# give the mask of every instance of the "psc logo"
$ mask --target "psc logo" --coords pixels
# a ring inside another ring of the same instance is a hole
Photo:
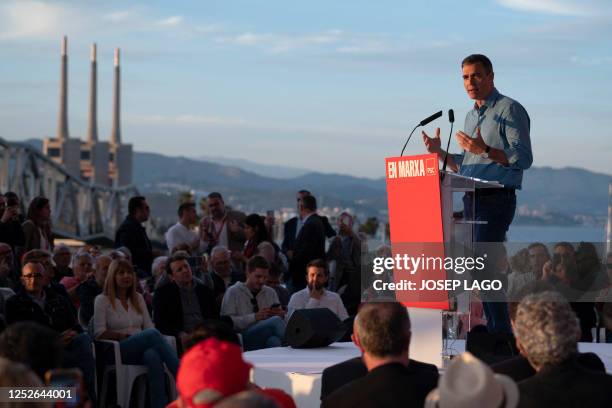
[[[436,159],[434,158],[427,158],[426,161],[426,174],[429,175],[435,175],[436,161]]]

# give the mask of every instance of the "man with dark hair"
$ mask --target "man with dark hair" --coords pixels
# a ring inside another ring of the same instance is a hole
[[[297,210],[298,216],[292,218],[285,222],[284,227],[284,236],[281,248],[282,252],[286,255],[288,259],[292,258],[296,240],[300,230],[303,225],[303,220],[300,215],[300,210],[302,198],[306,196],[312,195],[310,191],[306,190],[301,190],[296,194]],[[328,218],[325,216],[320,216],[325,229],[325,234],[328,239],[336,235],[336,232],[330,224]]]
[[[15,323],[6,328],[0,336],[0,356],[8,359],[12,361],[23,363],[31,369],[44,381],[44,375],[46,371],[60,367],[63,356],[63,347],[57,332],[45,326],[34,322],[25,321]]]
[[[253,256],[247,263],[246,282],[237,282],[226,290],[221,307],[221,315],[228,316],[232,319],[234,328],[242,333],[245,351],[271,347],[277,347],[281,345],[285,330],[284,311],[281,307],[277,294],[272,288],[265,286],[269,268],[268,262],[262,256]]]
[[[363,361],[368,370],[367,375],[345,385],[323,399],[321,407],[404,407],[423,407],[426,394],[437,386],[438,372],[414,363],[408,357],[411,334],[410,321],[407,310],[402,304],[393,302],[364,303],[354,322],[353,341],[363,353]]]
[[[530,272],[534,275],[535,279],[541,279],[543,272],[544,265],[551,259],[548,249],[544,243],[536,242],[529,245],[527,249],[529,258],[529,266]]]
[[[244,233],[244,229],[242,225],[246,217],[245,213],[238,211],[228,211],[221,194],[217,192],[213,192],[208,195],[207,203],[210,215],[203,218],[200,224],[200,237],[209,252],[216,245],[222,245],[226,247],[231,251],[242,251],[246,239]]]
[[[128,205],[128,214],[125,219],[116,232],[115,239],[115,249],[124,246],[130,250],[132,258],[132,262],[135,267],[140,278],[147,278],[151,276],[151,266],[153,258],[152,246],[145,229],[141,224],[148,220],[150,215],[150,208],[144,197],[140,196],[130,198]]]
[[[527,112],[520,103],[499,93],[494,85],[494,74],[491,62],[485,55],[474,54],[465,58],[461,65],[464,86],[469,98],[475,101],[473,107],[467,114],[463,131],[457,131],[456,138],[464,153],[460,154],[450,154],[442,149],[439,135],[440,129],[436,129],[435,137],[431,138],[424,132],[422,133],[425,146],[430,153],[437,153],[441,162],[447,159],[448,167],[463,176],[499,182],[504,188],[477,189],[475,193],[467,193],[464,197],[464,218],[476,221],[487,221],[474,225],[474,241],[486,243],[503,242],[514,216],[516,207],[516,189],[521,189],[523,172],[531,166],[533,159],[530,138],[530,119]],[[492,332],[511,332],[507,309],[503,294],[492,294],[483,293],[483,305],[487,320],[488,329]],[[487,279],[495,279],[494,272],[496,261],[489,256],[486,267]],[[485,251],[476,246],[477,253]],[[487,299],[494,295],[499,295],[495,298]]]
[[[196,344],[209,338],[215,338],[221,341],[229,342],[237,345],[242,346],[239,338],[230,325],[225,322],[216,320],[207,320],[194,329],[187,337],[184,342],[184,351],[187,351]]]
[[[289,319],[295,310],[303,309],[322,308],[328,308],[337,315],[339,319],[343,321],[348,318],[348,314],[339,295],[337,293],[329,291],[325,289],[329,274],[327,266],[324,260],[320,259],[316,259],[308,263],[306,270],[307,287],[293,294],[289,300],[287,318]]]
[[[308,263],[315,259],[321,259],[325,258],[325,229],[321,218],[316,214],[317,206],[315,197],[311,195],[307,195],[302,198],[300,206],[300,217],[302,221],[302,225],[297,236],[289,266],[291,291],[296,292],[306,287],[306,281],[304,272]]]
[[[53,259],[55,266],[54,280],[58,282],[64,277],[69,276],[74,276],[74,272],[70,266],[72,255],[70,248],[64,244],[58,244],[53,250]]]
[[[215,311],[213,293],[209,288],[193,278],[192,270],[188,262],[189,257],[186,252],[178,251],[169,258],[167,264],[167,273],[171,282],[158,288],[154,293],[153,302],[153,317],[156,328],[163,334],[178,337],[183,342],[187,335],[206,320],[219,318]]]
[[[178,209],[178,215],[179,219],[177,223],[168,229],[165,235],[166,243],[169,251],[172,252],[173,249],[180,245],[187,245],[189,248],[189,252],[194,256],[199,254],[201,247],[201,243],[199,235],[189,227],[195,224],[197,220],[197,216],[195,207],[195,203],[189,202],[187,203],[182,203]]]

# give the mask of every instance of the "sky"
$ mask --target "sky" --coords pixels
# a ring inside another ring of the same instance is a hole
[[[612,175],[612,2],[608,0],[442,0],[431,2],[399,0],[329,0],[287,1],[274,0],[122,1],[0,1],[0,137],[14,141],[55,135],[57,125],[61,37],[68,35],[69,71],[69,128],[71,137],[86,137],[89,82],[89,46],[96,41],[98,49],[98,119],[100,140],[110,138],[114,47],[121,47],[122,91],[122,139],[136,150],[192,157],[208,156],[247,159],[256,162],[374,178],[384,176],[384,157],[397,156],[411,129],[422,119],[439,110],[455,109],[455,130],[462,130],[465,113],[474,105],[466,96],[461,77],[460,60],[472,53],[485,53],[493,62],[497,90],[519,101],[530,113],[534,166],[579,167]],[[425,127],[429,133],[440,125],[444,142],[451,128],[445,118]],[[405,154],[424,153],[420,135],[416,133]],[[451,151],[460,150],[453,137]]]

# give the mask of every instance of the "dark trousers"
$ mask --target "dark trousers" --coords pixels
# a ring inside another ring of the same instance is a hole
[[[497,264],[501,255],[495,251],[495,245],[487,243],[503,243],[506,239],[506,234],[514,217],[516,206],[516,197],[514,190],[504,189],[486,189],[477,190],[475,194],[465,194],[464,199],[464,214],[466,219],[471,219],[475,221],[486,221],[487,224],[474,224],[474,241],[480,243],[486,243],[479,248],[476,244],[476,251],[494,252],[494,256],[489,256],[486,261],[487,278],[492,278]],[[482,292],[483,306],[489,332],[506,333],[512,333],[508,311],[507,301],[505,292]]]

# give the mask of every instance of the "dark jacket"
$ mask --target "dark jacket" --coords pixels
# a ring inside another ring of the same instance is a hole
[[[498,363],[491,365],[491,369],[496,373],[506,375],[513,379],[516,383],[527,379],[535,375],[536,372],[525,357],[521,356],[516,356]],[[577,356],[577,362],[583,367],[590,370],[605,373],[605,365],[597,355],[589,352],[590,353],[579,353]]]
[[[315,259],[325,259],[325,232],[323,223],[317,214],[313,214],[307,218],[304,224],[300,230],[296,239],[293,251],[293,257],[290,261],[290,273],[293,285],[296,290],[303,289],[306,285],[306,265],[311,261]]]
[[[162,333],[166,335],[177,336],[180,332],[184,330],[183,311],[180,290],[178,286],[174,281],[156,289],[153,299],[153,317],[156,328]],[[214,304],[213,292],[206,286],[194,280],[195,288],[195,293],[198,299],[200,309],[203,319],[214,319],[219,317]]]
[[[365,377],[368,373],[367,369],[361,357],[356,357],[331,366],[323,370],[321,384],[321,401],[335,391],[347,384],[360,378]],[[437,375],[438,371],[437,366],[410,359],[409,366],[416,371],[424,371],[433,373]]]
[[[330,290],[335,291],[345,285],[347,286],[341,296],[344,303],[350,316],[356,314],[359,305],[361,301],[362,288],[361,285],[361,241],[357,233],[350,237],[350,259],[343,259],[342,254],[342,242],[343,236],[339,235],[332,240],[326,255],[328,261],[335,261],[335,267],[334,282],[330,282]]]
[[[80,305],[79,313],[81,321],[86,325],[88,325],[94,313],[94,303],[96,296],[102,293],[103,289],[98,284],[96,280],[92,277],[87,280],[78,286],[76,290],[76,293],[79,299]]]
[[[285,254],[287,254],[287,251],[294,249],[296,238],[296,233],[297,223],[298,217],[293,217],[284,223],[284,228],[283,241],[281,245],[281,251]],[[336,232],[331,225],[328,218],[325,216],[321,216],[317,215],[321,220],[323,224],[325,232],[325,237],[330,238],[336,236]]]
[[[375,368],[365,376],[347,384],[332,393],[323,400],[321,407],[326,408],[341,408],[345,407],[356,408],[372,408],[376,407],[385,408],[421,408],[428,393],[437,386],[438,378],[438,371],[424,370],[419,367],[409,365],[405,366],[399,363],[391,363]]]
[[[14,254],[16,247],[24,247],[25,239],[22,227],[22,221],[16,219],[14,220],[10,220],[6,223],[0,222],[0,242],[5,243],[12,247]]]
[[[552,407],[559,408],[570,407],[607,408],[612,407],[612,376],[607,374],[588,370],[579,365],[576,358],[572,358],[558,365],[543,368],[534,376],[518,384],[520,393],[519,408],[544,407]]]
[[[63,296],[58,294],[51,288],[48,287],[44,289],[45,295],[45,306],[44,311],[21,287],[15,295],[6,301],[6,320],[7,324],[22,321],[33,321],[45,326],[49,327],[61,333],[66,330],[72,329],[78,332],[82,332],[82,328],[78,323],[72,304]]]
[[[153,258],[152,247],[144,227],[133,217],[128,215],[118,229],[115,236],[115,248],[123,246],[127,247],[132,252],[132,262],[137,269],[139,278],[151,276],[151,266]]]

